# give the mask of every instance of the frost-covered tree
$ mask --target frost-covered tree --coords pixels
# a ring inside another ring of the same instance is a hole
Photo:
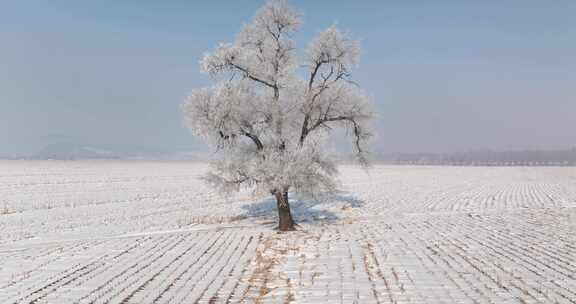
[[[275,196],[279,217],[279,230],[283,231],[295,229],[287,196],[289,192],[307,196],[330,193],[335,190],[335,178],[337,171],[334,161],[328,157],[324,148],[331,130],[337,127],[346,128],[358,158],[362,163],[366,163],[366,142],[370,135],[366,123],[373,116],[369,99],[351,79],[351,71],[357,63],[359,52],[359,45],[333,26],[321,32],[308,46],[304,54],[298,54],[291,37],[302,23],[300,13],[288,5],[286,1],[278,0],[269,2],[259,9],[252,21],[244,26],[234,42],[220,45],[201,60],[201,69],[211,76],[216,83],[212,86],[194,90],[182,106],[186,122],[193,133],[216,147],[221,155],[213,165],[213,171],[205,179],[223,191],[238,190],[244,187],[252,188],[259,193],[267,193]]]

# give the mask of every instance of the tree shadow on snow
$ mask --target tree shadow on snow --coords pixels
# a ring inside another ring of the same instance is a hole
[[[332,223],[341,219],[348,209],[358,208],[364,205],[364,201],[359,199],[348,193],[344,192],[337,192],[336,194],[329,197],[318,200],[307,200],[296,197],[290,197],[290,206],[293,217],[296,223],[321,224]],[[277,227],[277,211],[276,200],[273,198],[268,198],[255,203],[246,204],[240,207],[246,212],[239,217],[260,221],[262,225],[273,227]]]

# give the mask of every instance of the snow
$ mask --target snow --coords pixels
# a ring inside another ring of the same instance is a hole
[[[198,178],[209,170],[207,164],[187,162],[104,161],[2,161],[0,168],[0,303],[459,303],[576,303],[576,167],[475,167],[375,166],[367,173],[357,166],[340,166],[341,191],[331,200],[319,202],[291,200],[299,230],[293,233],[276,233],[275,200],[255,197],[244,192],[232,197],[223,197],[206,186]]]

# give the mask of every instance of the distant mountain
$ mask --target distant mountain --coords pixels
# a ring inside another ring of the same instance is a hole
[[[54,143],[48,145],[31,157],[35,159],[61,159],[65,160],[80,159],[103,159],[116,158],[120,157],[111,151],[101,148],[69,143]]]
[[[58,142],[46,146],[37,153],[28,158],[35,159],[74,160],[95,159],[139,159],[162,160],[199,160],[206,159],[207,153],[201,151],[193,152],[189,151],[173,152],[164,151],[160,149],[155,149],[148,147],[140,147],[121,145],[86,145],[69,142]]]

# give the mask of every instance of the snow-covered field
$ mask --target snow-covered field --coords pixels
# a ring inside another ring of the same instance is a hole
[[[248,192],[227,199],[208,189],[198,179],[208,168],[203,164],[180,162],[98,161],[86,162],[28,161],[2,161],[0,165],[0,303],[398,303],[576,303],[576,167],[466,167],[376,166],[367,174],[356,166],[341,166],[342,191],[332,200],[320,203],[292,201],[293,210],[300,225],[298,233],[279,234],[274,231],[275,219],[274,200],[253,198]]]

